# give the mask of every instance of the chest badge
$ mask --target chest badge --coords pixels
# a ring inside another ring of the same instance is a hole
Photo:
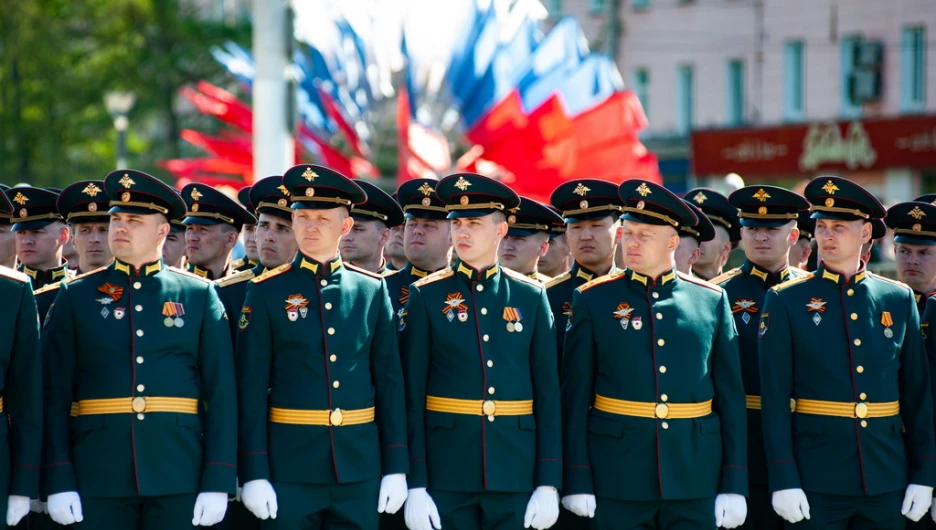
[[[806,304],[808,311],[814,313],[813,320],[814,324],[818,326],[822,319],[821,315],[825,310],[826,302],[819,298],[811,298],[809,303]]]
[[[162,309],[162,315],[165,316],[164,323],[164,327],[174,327],[179,328],[183,327],[184,323],[183,317],[185,313],[183,305],[181,303],[165,302]]]
[[[454,292],[447,295],[444,307],[441,312],[445,315],[449,322],[453,321],[457,315],[460,322],[465,322],[467,319],[467,307],[464,303],[465,300],[463,296],[460,292]]]
[[[98,287],[98,291],[104,294],[106,296],[96,300],[104,305],[121,300],[124,289],[123,288],[109,283],[106,283]]]
[[[633,308],[627,303],[620,303],[617,307],[613,314],[615,319],[619,320],[621,327],[625,330],[628,328],[633,310]]]
[[[752,313],[756,314],[759,310],[756,306],[756,302],[752,299],[744,298],[738,298],[732,308],[732,313],[741,313],[741,320],[746,324],[748,324],[751,318],[750,314]]]
[[[285,300],[286,304],[285,308],[287,312],[287,316],[290,321],[293,322],[297,321],[300,316],[304,319],[307,315],[309,301],[300,294],[289,295],[289,297]]]
[[[522,318],[522,314],[518,308],[509,307],[505,307],[503,311],[503,319],[507,321],[506,328],[508,332],[522,332],[523,326],[521,322]]]
[[[562,303],[562,311],[563,315],[568,316],[572,314],[571,306],[570,302],[567,301]]]
[[[633,329],[638,331],[642,329],[642,318],[638,316],[636,316],[631,319],[633,327]]]
[[[892,329],[893,323],[892,317],[890,313],[886,311],[883,311],[881,317],[881,324],[885,327],[884,332],[885,337],[889,339],[893,337],[894,334]]]

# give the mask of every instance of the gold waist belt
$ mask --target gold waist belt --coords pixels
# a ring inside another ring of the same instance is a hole
[[[198,414],[198,400],[193,398],[153,397],[139,397],[133,397],[106,399],[80,400],[77,404],[77,415],[119,414],[164,412]],[[72,408],[74,412],[74,403]]]
[[[805,399],[795,399],[795,404],[791,407],[796,413],[849,418],[877,418],[894,416],[899,414],[899,401],[882,403],[850,402],[840,402]]]
[[[358,425],[373,422],[375,418],[375,407],[352,410],[342,410],[337,408],[333,410],[315,410],[287,409],[271,407],[269,411],[269,421],[274,423],[300,425],[331,426],[343,426]]]
[[[533,414],[533,400],[498,401],[490,400],[474,400],[447,398],[432,396],[426,396],[426,410],[430,411],[457,414],[481,416],[518,416]]]
[[[686,404],[642,402],[620,400],[596,395],[594,405],[595,409],[614,414],[634,417],[668,419],[688,419],[702,417],[712,413],[712,399],[703,402]]]

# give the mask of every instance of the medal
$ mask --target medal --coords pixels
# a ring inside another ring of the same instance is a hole
[[[885,337],[889,339],[893,337],[894,334],[891,328],[893,324],[893,320],[891,314],[888,311],[882,312],[881,322],[885,327],[884,333]]]
[[[826,302],[819,298],[811,298],[809,303],[806,304],[809,312],[813,312],[815,313],[812,319],[814,324],[818,326],[822,319],[820,313],[824,313],[825,309]]]
[[[167,317],[164,319],[164,323],[165,327],[173,327],[174,323],[174,319],[171,317]]]
[[[170,328],[174,327],[181,328],[184,324],[184,320],[180,317],[184,316],[184,309],[182,303],[165,302],[161,313],[166,317],[163,322],[165,327]]]
[[[886,328],[885,327],[884,334],[886,338],[892,338],[894,334],[890,327]]]
[[[515,331],[515,327],[513,322],[509,322],[506,324],[506,328],[508,332],[513,332]]]
[[[114,313],[115,319],[119,320],[123,318],[125,314],[125,308],[119,307],[114,309]]]
[[[632,320],[633,325],[633,329],[639,331],[642,327],[642,318],[640,317],[633,317]]]
[[[298,320],[301,311],[304,319],[308,310],[307,307],[310,302],[300,294],[295,294],[293,295],[289,295],[285,301],[286,303],[285,308],[287,312],[287,316],[290,321],[294,322]]]
[[[518,322],[517,322],[514,327],[516,332],[522,332],[523,328],[523,327],[522,323]]]
[[[468,318],[468,315],[466,311],[459,311],[457,317],[458,315],[458,320],[461,322],[466,322]]]
[[[453,321],[457,312],[457,316],[460,322],[467,322],[467,307],[464,303],[465,299],[460,292],[454,292],[447,295],[442,311],[449,322]]]
[[[522,315],[518,308],[508,307],[504,307],[502,318],[507,321],[506,328],[508,332],[521,332],[523,328],[521,323]]]
[[[298,320],[298,311],[296,310],[288,310],[287,313],[288,319],[292,322],[294,322]]]
[[[173,323],[176,328],[180,328],[183,327],[184,323],[183,319],[178,317],[174,319]]]
[[[622,328],[624,331],[628,328],[633,308],[627,303],[620,303],[612,314],[615,319],[619,320]],[[636,318],[634,329],[640,329],[637,325],[637,320]]]

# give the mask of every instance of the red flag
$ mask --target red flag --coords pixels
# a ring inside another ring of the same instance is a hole
[[[318,89],[321,100],[329,117],[334,120],[339,129],[357,155],[364,156],[364,149],[356,132],[351,124],[346,118],[330,95],[319,87]]]

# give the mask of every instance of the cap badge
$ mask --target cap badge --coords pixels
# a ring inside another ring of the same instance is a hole
[[[288,197],[290,194],[289,190],[283,185],[282,184],[276,188],[278,190],[284,195]]]
[[[636,208],[639,210],[641,210],[645,208],[645,202],[643,201],[638,201],[637,205],[636,203]]]
[[[13,203],[14,202],[21,205],[25,205],[25,203],[30,199],[20,192],[17,192],[17,193],[13,199]]]
[[[583,197],[588,193],[586,192],[592,191],[587,187],[582,184],[583,183],[578,183],[578,184],[575,188],[572,193],[575,194],[579,195]]]
[[[136,184],[135,181],[130,178],[129,174],[124,174],[123,176],[118,182],[121,186],[125,188],[129,188]]]
[[[305,196],[310,197],[314,196],[315,190],[314,192],[314,188],[308,187],[310,188],[306,188],[305,192]]]
[[[589,202],[586,200],[582,200],[579,204],[580,209],[587,209],[589,206]]]
[[[282,198],[277,201],[277,205],[283,207],[287,205],[287,200]]]
[[[131,198],[131,196],[130,192],[123,192],[121,196],[121,201],[124,202],[129,202]]]
[[[427,184],[429,183],[423,183],[418,189],[417,187],[417,191],[421,192],[423,195],[428,196],[435,191],[432,187]]]
[[[835,202],[836,201],[832,198],[827,198],[825,201],[825,206],[830,208],[834,206]]]
[[[923,212],[918,206],[915,206],[914,209],[909,212],[907,214],[917,220],[919,220],[927,215]]]
[[[198,203],[194,203],[191,208],[191,212],[196,213],[199,211],[199,205]]]
[[[922,225],[919,223],[914,223],[912,227],[912,231],[916,232],[920,232],[922,229]]]
[[[27,211],[25,208],[21,208],[23,209],[20,209],[19,214],[20,217],[23,218],[27,217]]]
[[[424,206],[430,206],[431,204],[431,199],[427,197],[425,197],[421,200],[421,204]]]
[[[641,183],[641,184],[637,189],[636,187],[636,192],[642,196],[643,197],[645,197],[651,193],[652,193],[652,190],[645,184],[647,183]]]
[[[462,176],[459,177],[454,186],[462,191],[468,190],[466,189],[472,184]]]
[[[310,182],[314,181],[315,178],[319,177],[319,175],[307,167],[300,177],[304,178]]]
[[[829,180],[821,189],[827,192],[828,194],[833,195],[837,191],[839,191],[839,188],[832,182],[834,181]]]
[[[88,211],[92,212],[96,212],[98,209],[98,207],[96,203],[92,202],[88,204]]]
[[[507,220],[508,223],[511,224],[515,224],[517,220],[516,216],[514,215],[510,215]]]
[[[772,197],[762,188],[761,188],[753,195],[753,199],[754,198],[761,202],[763,202]]]
[[[701,205],[707,200],[707,196],[702,192],[700,190],[692,199],[692,200],[700,205]]]
[[[81,192],[91,197],[94,197],[102,191],[100,188],[93,183],[89,183]]]
[[[469,198],[466,196],[462,196],[459,201],[461,205],[467,205],[469,202]]]
[[[761,215],[766,215],[768,211],[767,207],[763,206],[762,206],[758,208],[758,214]]]
[[[191,193],[190,196],[193,200],[197,201],[204,196],[197,190],[197,188],[193,188]]]

